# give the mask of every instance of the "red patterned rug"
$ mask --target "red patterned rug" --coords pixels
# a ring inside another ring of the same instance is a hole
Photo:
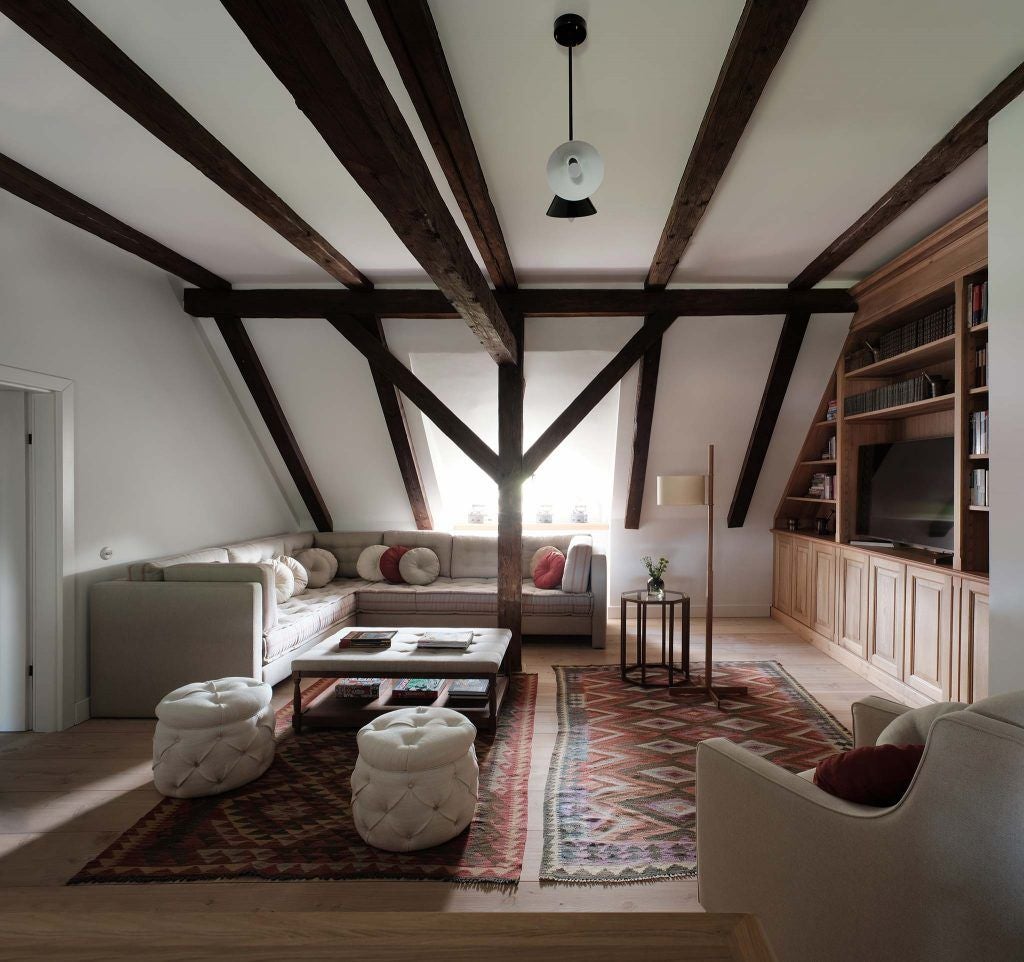
[[[69,884],[209,881],[214,880],[432,880],[489,885],[515,885],[520,878],[527,831],[527,802],[537,675],[518,675],[503,707],[496,733],[477,737],[476,748],[480,769],[480,798],[475,818],[466,832],[444,845],[414,853],[390,853],[367,846],[354,830],[350,809],[350,776],[357,757],[355,731],[314,730],[297,737],[290,732],[291,707],[278,711],[279,742],[274,763],[264,775],[251,784],[223,795],[198,799],[165,799],[70,880]],[[305,692],[307,699],[334,682],[325,680]]]
[[[728,738],[793,772],[811,768],[819,759],[851,746],[849,733],[775,661],[746,662],[716,662],[716,678],[721,684],[749,686],[749,696],[722,702],[723,711],[698,696],[669,696],[664,689],[645,689],[622,682],[618,666],[557,667],[559,732],[547,780],[543,857],[540,878],[549,882],[630,882],[696,876],[696,745],[712,736]]]

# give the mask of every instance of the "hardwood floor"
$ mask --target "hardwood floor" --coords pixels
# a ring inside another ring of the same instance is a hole
[[[557,729],[553,665],[618,662],[618,621],[609,624],[609,646],[597,651],[582,643],[528,642],[524,647],[524,670],[540,675],[529,793],[529,826],[522,881],[517,890],[493,892],[443,883],[375,882],[261,882],[63,887],[66,880],[160,800],[151,783],[150,758],[153,721],[93,719],[60,734],[0,734],[0,903],[6,911],[116,911],[158,908],[177,911],[314,910],[387,911],[399,908],[426,911],[699,911],[694,880],[676,880],[640,885],[555,885],[537,882],[541,858],[543,793]],[[716,659],[777,659],[832,713],[849,727],[851,702],[880,690],[769,619],[719,619],[715,626]],[[289,697],[287,681],[275,690],[275,706],[285,705]],[[700,643],[703,621],[694,624],[692,637]]]

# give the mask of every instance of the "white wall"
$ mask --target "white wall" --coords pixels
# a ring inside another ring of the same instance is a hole
[[[1018,97],[989,123],[989,234],[990,394],[994,441],[991,465],[990,564],[991,609],[990,614],[990,692],[1024,689],[1024,554],[1024,512],[1020,507],[1020,495],[1024,487],[1024,384],[1020,374],[1024,366],[1024,319],[1020,313],[1024,298],[1024,271],[1020,270],[1024,252],[1024,97]]]
[[[75,508],[77,565],[77,633],[74,656],[76,701],[87,696],[86,589],[91,582],[119,576],[128,561],[295,527],[295,521],[217,371],[194,322],[181,311],[178,295],[164,273],[12,197],[0,192],[0,363],[74,380],[76,392]],[[113,547],[114,557],[106,563],[98,555],[103,545]]]

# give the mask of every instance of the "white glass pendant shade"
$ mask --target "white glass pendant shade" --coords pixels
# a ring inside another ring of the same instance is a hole
[[[603,160],[595,147],[586,141],[572,140],[562,144],[553,151],[547,163],[547,179],[552,192],[565,200],[574,201],[582,200],[592,195],[603,181],[604,167]]]

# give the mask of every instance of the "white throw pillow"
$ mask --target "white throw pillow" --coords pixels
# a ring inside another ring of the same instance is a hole
[[[324,587],[334,578],[338,568],[338,559],[331,551],[321,548],[308,548],[296,553],[295,558],[306,570],[308,574],[308,587],[314,589]]]
[[[291,569],[284,563],[276,558],[264,563],[272,569],[274,581],[276,600],[279,605],[285,602],[293,595],[295,587],[295,580]]]
[[[406,583],[413,585],[428,585],[437,579],[440,568],[439,558],[433,550],[425,547],[415,547],[405,552],[399,561],[399,572]]]
[[[577,535],[572,538],[565,554],[565,564],[561,588],[564,592],[583,593],[588,591],[589,586],[593,544],[591,537]]]
[[[378,582],[385,580],[380,568],[380,560],[384,553],[388,550],[388,546],[382,545],[371,545],[362,550],[357,560],[356,567],[358,576],[365,581]]]
[[[294,579],[294,587],[293,596],[302,594],[307,588],[309,577],[308,573],[304,566],[293,557],[285,555],[280,555],[276,560],[286,565],[292,572]]]

